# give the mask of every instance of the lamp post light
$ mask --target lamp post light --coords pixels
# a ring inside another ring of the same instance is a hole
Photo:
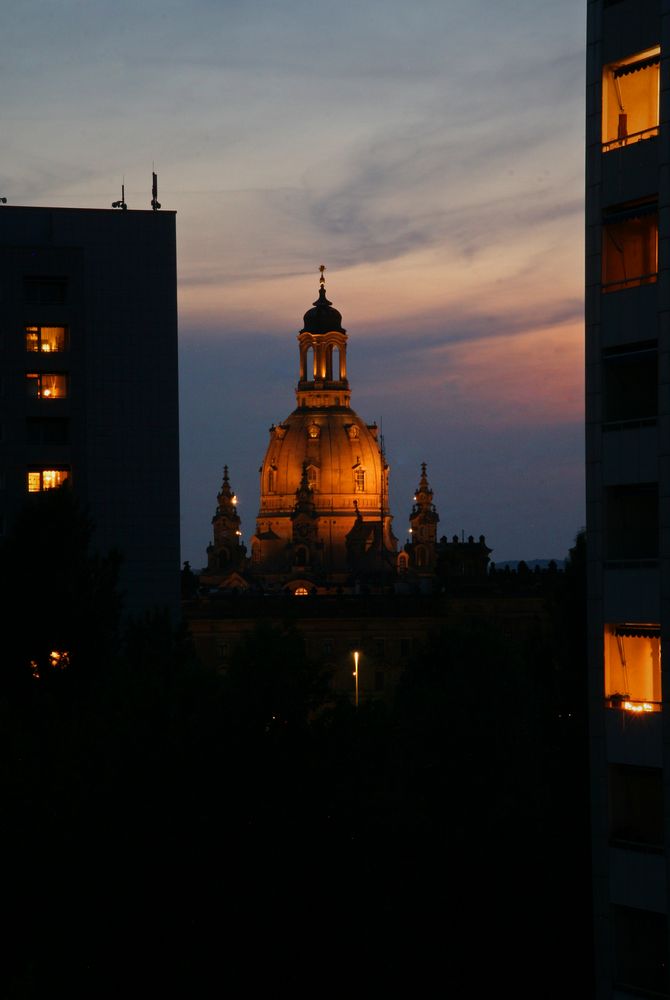
[[[358,707],[359,703],[359,658],[360,654],[359,651],[353,651],[354,662],[355,668],[353,674],[355,681],[355,707]]]

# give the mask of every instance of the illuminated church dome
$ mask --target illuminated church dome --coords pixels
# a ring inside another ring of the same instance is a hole
[[[265,583],[287,585],[291,590],[317,588],[361,581],[380,583],[393,573],[397,543],[391,528],[392,520],[388,504],[388,467],[380,447],[377,425],[369,425],[351,409],[346,367],[347,336],[341,315],[327,299],[322,268],[319,298],[305,315],[303,328],[299,334],[299,381],[296,389],[297,407],[283,422],[270,428],[270,439],[261,470],[261,493],[256,535],[252,538],[252,569]]]

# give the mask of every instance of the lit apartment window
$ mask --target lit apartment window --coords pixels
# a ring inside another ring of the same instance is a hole
[[[660,46],[646,51],[605,67],[603,71],[602,106],[602,143],[604,152],[658,135],[659,120]]]
[[[658,207],[655,201],[623,206],[618,210],[605,213],[603,223],[602,256],[602,292],[613,292],[632,287],[656,282],[658,266]]]
[[[65,469],[41,469],[37,470],[28,471],[27,476],[27,482],[28,492],[32,493],[50,489],[60,486],[69,479],[69,471]]]
[[[629,485],[612,486],[605,489],[605,558],[609,560],[647,560],[657,558],[659,549],[658,509],[658,483],[641,483]]]
[[[25,331],[25,343],[26,351],[52,353],[65,351],[68,345],[67,328],[62,326],[26,326]]]
[[[653,848],[663,848],[663,782],[661,769],[612,763],[609,767],[609,810],[610,838],[612,843],[628,847]]]
[[[605,694],[609,707],[637,713],[660,711],[662,698],[661,679],[661,650],[659,626],[654,624],[630,623],[618,623],[605,626]]]
[[[63,374],[45,373],[26,373],[26,379],[27,393],[30,398],[47,399],[54,399],[65,398],[68,394],[67,375]]]
[[[606,352],[603,358],[603,421],[608,422],[618,422],[651,419],[657,417],[658,405],[658,350],[655,342],[629,346]]]

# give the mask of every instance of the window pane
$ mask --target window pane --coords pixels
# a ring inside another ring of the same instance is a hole
[[[36,305],[50,305],[63,303],[66,297],[67,279],[63,277],[25,277],[24,282],[24,296],[26,303]]]
[[[29,397],[43,399],[55,399],[66,398],[68,394],[67,375],[60,373],[27,373],[26,378],[27,392]]]
[[[657,47],[604,68],[603,75],[602,140],[605,151],[647,139],[658,133],[659,115],[660,49]]]
[[[610,835],[613,840],[632,845],[636,844],[650,846],[663,847],[663,786],[661,770],[627,765],[616,764],[609,766],[609,801]]]
[[[39,351],[39,327],[25,327],[25,342],[26,350],[35,352]]]
[[[31,326],[25,328],[25,343],[27,351],[52,353],[57,352],[61,352],[67,349],[67,328],[60,326],[43,327]]]
[[[67,377],[62,374],[43,374],[41,377],[41,398],[51,398],[49,399],[63,398],[67,396]]]
[[[29,492],[37,492],[58,487],[65,483],[69,478],[69,471],[64,469],[45,469],[30,471],[27,474],[27,483]]]
[[[607,422],[651,418],[657,416],[658,404],[658,351],[654,348],[623,352],[603,357],[603,419]]]
[[[628,623],[606,625],[605,630],[605,696],[610,699],[610,706],[634,712],[654,711],[659,710],[662,696],[661,649],[659,627]]]
[[[44,490],[54,488],[63,484],[68,479],[69,473],[65,470],[43,470],[42,475],[42,487]]]
[[[606,511],[605,534],[605,555],[607,559],[644,559],[657,558],[659,545],[658,530],[658,485],[654,483],[610,487],[605,490]]]
[[[41,327],[41,350],[44,352],[60,352],[66,350],[66,331],[64,327]]]
[[[661,914],[637,909],[615,906],[613,910],[614,952],[616,967],[616,980],[618,985],[647,990],[656,994],[667,995],[669,983],[668,978],[667,945],[667,917]]]
[[[41,489],[41,474],[38,472],[28,472],[28,492],[39,492]]]
[[[629,218],[621,221],[605,222],[603,229],[602,260],[602,279],[603,291],[609,292],[657,281],[657,271],[658,220],[656,211],[633,218]]]
[[[30,444],[41,444],[54,445],[67,444],[69,440],[69,423],[66,419],[54,418],[28,418],[27,423],[27,439]]]

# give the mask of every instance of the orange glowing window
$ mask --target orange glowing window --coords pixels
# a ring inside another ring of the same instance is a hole
[[[365,471],[362,469],[356,469],[354,473],[354,484],[356,492],[361,492],[365,491]]]
[[[308,596],[308,590],[304,587],[298,587],[294,592],[294,596]]]
[[[602,93],[602,143],[604,152],[641,141],[658,134],[659,126],[660,62],[660,47],[655,47],[604,67]]]
[[[68,394],[68,378],[66,374],[48,373],[26,373],[26,383],[27,393],[30,398],[45,399],[59,399],[66,398]]]
[[[55,353],[67,350],[68,343],[67,328],[62,326],[26,326],[25,331],[25,349],[29,352]]]
[[[620,291],[627,288],[656,282],[658,267],[658,209],[655,201],[625,207],[615,212],[607,213],[604,218],[602,248],[602,292]]]
[[[61,486],[69,479],[69,470],[65,469],[42,469],[28,471],[27,476],[27,482],[28,492],[32,493],[39,492]]]
[[[621,623],[605,626],[605,695],[609,706],[633,713],[646,713],[660,711],[662,697],[660,628],[655,624],[631,623]]]

